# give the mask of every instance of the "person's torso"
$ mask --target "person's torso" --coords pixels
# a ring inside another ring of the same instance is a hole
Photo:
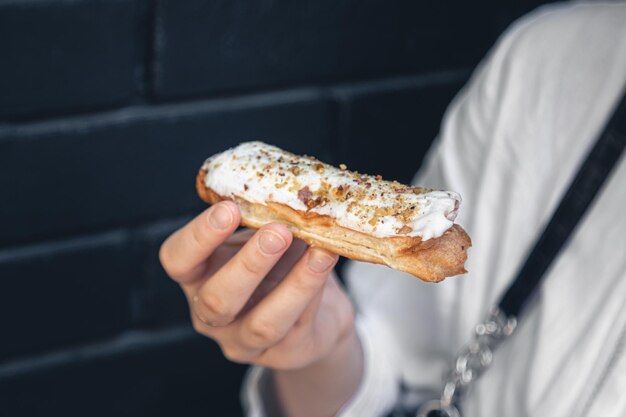
[[[575,6],[566,12],[544,17],[512,45],[514,62],[507,62],[506,94],[499,106],[481,176],[474,190],[466,191],[471,209],[466,208],[464,221],[474,242],[468,265],[469,275],[455,283],[454,295],[457,305],[455,344],[463,343],[488,306],[495,304],[517,271],[563,194],[576,171],[608,119],[626,81],[626,4],[598,6]],[[481,379],[462,405],[466,416],[570,416],[589,415],[618,416],[626,410],[626,350],[623,339],[626,329],[626,159],[622,158],[568,244],[548,272],[536,298],[522,319],[515,335],[497,351],[493,366]]]

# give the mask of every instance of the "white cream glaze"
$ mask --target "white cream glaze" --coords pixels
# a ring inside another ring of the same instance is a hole
[[[418,236],[425,240],[440,236],[452,226],[461,200],[457,193],[449,191],[438,191],[406,186],[395,182],[385,181],[378,177],[365,175],[324,164],[314,158],[298,156],[261,142],[247,142],[207,159],[202,167],[207,170],[205,185],[224,197],[240,197],[251,202],[263,204],[270,202],[282,203],[296,210],[313,212],[330,216],[341,226],[380,237],[403,236]]]

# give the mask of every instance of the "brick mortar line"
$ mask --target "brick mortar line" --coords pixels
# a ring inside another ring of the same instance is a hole
[[[18,5],[22,6],[23,5],[27,6],[41,4],[49,4],[51,0],[0,0],[0,6],[9,6]],[[67,4],[78,3],[88,3],[88,0],[53,0],[57,3]]]
[[[379,79],[367,82],[355,82],[339,84],[329,87],[330,92],[334,98],[342,100],[358,95],[387,91],[398,91],[408,87],[413,88],[425,88],[450,84],[463,81],[467,79],[471,73],[471,69],[466,68],[461,69],[443,70],[434,72],[407,76]]]
[[[70,132],[84,130],[90,130],[113,126],[123,126],[138,121],[158,121],[166,118],[170,119],[194,116],[206,112],[221,112],[232,110],[252,109],[267,105],[281,105],[307,101],[313,99],[318,99],[322,97],[320,89],[299,88],[297,89],[211,99],[186,101],[174,103],[162,103],[133,105],[116,109],[82,115],[45,119],[13,124],[8,123],[0,124],[0,141],[4,136],[13,135],[33,135],[54,132]]]
[[[89,361],[112,356],[125,354],[146,349],[151,349],[191,340],[196,334],[190,326],[176,326],[154,331],[138,330],[125,332],[113,339],[49,353],[10,361],[0,364],[0,381],[6,380],[42,371],[65,364]]]
[[[167,229],[183,223],[191,218],[194,214],[171,217],[165,219],[134,226],[124,227],[117,227],[99,231],[55,239],[40,241],[13,246],[0,247],[0,265],[4,262],[30,258],[35,256],[46,255],[65,252],[88,247],[97,247],[104,243],[111,243],[130,242],[134,236],[151,233],[150,231]]]
[[[12,247],[8,247],[0,249],[0,265],[6,262],[18,261],[44,255],[54,255],[79,249],[94,247],[99,247],[107,244],[124,242],[128,240],[129,234],[127,230],[117,229],[91,235],[83,235],[68,239],[45,241],[36,242],[29,244]]]
[[[407,76],[380,78],[327,85],[314,85],[225,97],[164,103],[132,105],[127,107],[82,115],[45,119],[19,123],[0,123],[0,141],[4,136],[21,135],[34,135],[56,131],[61,132],[97,129],[101,127],[122,126],[141,120],[154,121],[166,118],[187,117],[211,111],[216,112],[243,109],[251,109],[267,105],[280,105],[316,99],[345,99],[346,95],[389,90],[396,90],[408,87],[427,87],[458,82],[466,78],[470,72],[467,68],[457,70],[445,70]]]

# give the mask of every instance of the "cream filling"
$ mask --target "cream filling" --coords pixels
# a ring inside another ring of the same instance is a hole
[[[254,203],[265,204],[272,202],[284,204],[296,210],[313,212],[330,216],[341,226],[380,237],[403,236],[418,236],[425,240],[440,236],[452,226],[461,200],[457,193],[449,191],[427,191],[405,192],[413,189],[394,182],[384,181],[379,178],[359,174],[322,163],[313,158],[295,156],[276,147],[259,142],[248,142],[206,159],[203,168],[207,170],[205,185],[221,195],[228,197],[240,197]],[[326,195],[331,196],[319,204],[304,204],[309,200]],[[338,189],[347,190],[340,199],[332,197]]]

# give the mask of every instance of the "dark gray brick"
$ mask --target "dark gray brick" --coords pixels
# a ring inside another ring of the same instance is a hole
[[[444,111],[454,95],[462,85],[467,75],[464,71],[433,76],[408,78],[373,84],[364,84],[335,90],[340,116],[338,123],[341,140],[338,162],[342,162],[348,165],[349,169],[381,175],[387,179],[394,179],[404,182],[409,182],[421,164],[424,155],[438,132]]]
[[[130,324],[131,258],[127,237],[122,233],[110,233],[96,237],[80,239],[59,243],[51,243],[16,249],[0,251],[0,327],[2,333],[0,347],[0,363],[14,356],[22,356],[109,336],[122,330]]]
[[[191,336],[179,341],[154,347],[149,343],[136,342],[133,349],[107,355],[106,347],[98,358],[82,357],[82,352],[68,353],[67,361],[41,370],[9,378],[0,378],[0,415],[16,417],[56,416],[131,417],[142,416],[233,417],[242,416],[239,400],[239,388],[245,367],[226,362],[216,344],[200,336]]]
[[[0,120],[86,110],[121,103],[128,101],[142,82],[140,67],[143,57],[145,30],[143,12],[137,0],[100,0],[62,1],[43,0],[39,1],[0,1],[0,110]]]
[[[189,310],[184,294],[178,285],[168,277],[162,267],[158,258],[158,252],[162,243],[170,234],[190,220],[191,216],[171,221],[161,222],[135,231],[133,240],[136,254],[135,259],[138,269],[136,276],[135,285],[133,292],[132,313],[133,311],[132,325],[138,327],[151,328],[178,323],[190,323]]]
[[[115,225],[141,223],[197,211],[204,207],[195,193],[195,175],[205,157],[243,141],[260,139],[297,152],[304,152],[322,157],[327,156],[332,128],[331,104],[312,91],[293,92],[170,106],[136,108],[90,117],[0,128],[0,186],[5,200],[0,205],[0,246],[47,237],[88,231]]]
[[[155,38],[154,89],[156,97],[167,98],[236,90],[371,77],[474,65],[498,35],[501,23],[499,3],[491,0],[468,2],[459,0],[423,2],[408,0],[390,2],[382,0],[359,1],[355,0],[322,0],[310,2],[277,1],[253,2],[246,0],[187,1],[159,0]]]

